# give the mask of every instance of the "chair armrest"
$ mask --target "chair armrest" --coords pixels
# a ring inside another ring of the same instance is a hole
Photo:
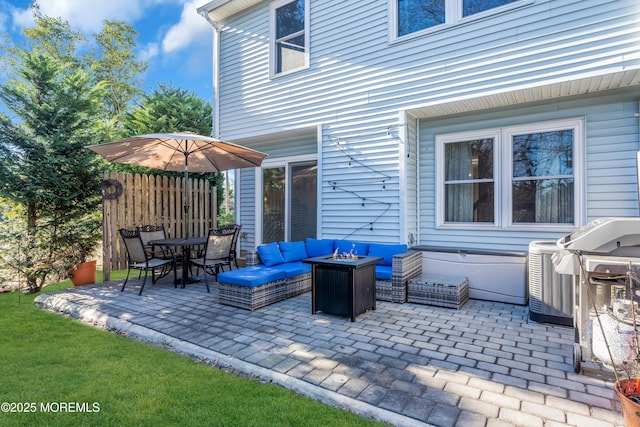
[[[420,276],[422,273],[422,253],[419,251],[409,250],[401,254],[394,255],[392,258],[392,280],[403,282],[403,284],[413,277]]]
[[[409,250],[403,253],[392,256],[392,271],[391,280],[386,279],[376,280],[376,299],[384,301],[388,301],[396,303],[404,303],[407,298],[407,284],[409,280],[422,274],[422,253],[419,251]]]
[[[170,259],[176,259],[176,253],[172,248],[163,246],[155,245],[148,245],[144,247],[144,248],[149,258]]]

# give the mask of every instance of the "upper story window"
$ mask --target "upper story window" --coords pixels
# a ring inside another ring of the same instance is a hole
[[[450,227],[487,226],[506,228],[575,226],[580,223],[583,204],[580,192],[582,177],[583,120],[571,119],[564,121],[551,122],[456,134],[441,135],[436,138],[437,162],[437,225]]]
[[[399,37],[445,23],[445,0],[397,0],[397,36]]]
[[[308,9],[307,0],[282,0],[272,4],[271,11],[272,39],[271,50],[271,74],[275,75],[292,71],[300,68],[307,67],[308,63]]]
[[[425,30],[447,24],[454,24],[466,18],[513,3],[523,2],[521,0],[390,0],[393,2],[392,17],[395,25],[393,29],[394,39]]]

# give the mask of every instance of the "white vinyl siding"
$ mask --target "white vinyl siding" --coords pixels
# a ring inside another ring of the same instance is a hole
[[[400,159],[406,161],[406,197],[404,204],[406,207],[406,242],[412,245],[417,243],[419,234],[418,223],[419,218],[418,213],[419,208],[418,181],[417,168],[418,162],[417,133],[418,119],[407,114],[405,120],[407,128],[407,139],[405,144],[404,159]]]
[[[321,201],[322,237],[374,242],[404,242],[406,238],[401,225],[404,220],[404,208],[400,206],[399,196],[400,188],[400,169],[398,161],[402,141],[398,139],[399,132],[398,117],[397,113],[392,116],[379,118],[365,123],[357,121],[339,126],[327,126],[323,127]]]
[[[238,239],[238,247],[242,253],[254,251],[256,238],[255,215],[256,210],[255,201],[255,193],[256,189],[255,182],[255,174],[254,170],[249,168],[236,171],[236,213],[238,223],[243,225],[241,231],[244,237]]]
[[[600,1],[539,1],[504,13],[399,44],[388,45],[384,30],[388,21],[387,2],[358,0],[340,4],[338,15],[335,2],[315,0],[310,12],[310,60],[309,69],[269,80],[269,9],[266,1],[223,23],[221,38],[220,138],[231,139],[318,124],[349,120],[370,115],[389,114],[393,110],[434,104],[567,80],[576,75],[584,76],[610,73],[640,66],[637,44],[638,23],[630,11],[636,7],[636,0]]]
[[[330,0],[314,0],[309,7],[309,67],[270,79],[269,49],[270,37],[269,18],[270,2],[262,2],[220,23],[220,138],[233,141],[251,140],[257,136],[312,127],[320,127],[318,162],[322,167],[319,177],[320,236],[328,238],[355,238],[371,241],[405,241],[412,227],[411,204],[418,200],[420,243],[459,245],[523,250],[532,237],[543,239],[557,237],[559,233],[501,230],[501,234],[489,235],[480,230],[451,235],[435,229],[435,163],[424,163],[435,155],[435,144],[423,138],[431,132],[429,120],[419,121],[418,151],[421,160],[416,166],[403,154],[411,145],[411,136],[400,137],[392,131],[403,125],[399,111],[450,125],[437,131],[448,133],[556,119],[551,110],[574,101],[561,98],[578,93],[597,93],[610,84],[622,86],[638,85],[640,65],[638,42],[637,0],[537,0],[494,14],[488,14],[442,30],[389,44],[389,15],[388,0],[356,0],[338,3]],[[632,144],[637,149],[638,135],[604,121],[600,138],[587,134],[609,112],[594,98],[588,108],[599,112],[592,118],[579,108],[564,117],[586,117],[586,184],[589,188],[583,219],[610,213],[637,213],[636,185],[617,167],[607,170],[603,177],[599,167],[593,168],[589,157],[594,150],[602,152],[601,157],[628,163]],[[339,141],[375,172],[361,165],[348,166],[348,158],[334,145]],[[485,123],[480,120],[486,110],[498,117],[511,117],[516,108],[522,114],[516,119]],[[621,131],[629,141],[623,149],[608,137]],[[411,176],[416,177],[419,194],[411,201]],[[332,190],[334,181],[346,183],[344,191]],[[383,192],[379,182],[387,175],[391,179]],[[617,91],[608,104],[619,106]],[[610,183],[621,178],[621,182],[612,189]],[[618,116],[618,120],[630,123],[627,117]],[[284,150],[276,155],[290,155]],[[633,102],[625,96],[627,106]]]

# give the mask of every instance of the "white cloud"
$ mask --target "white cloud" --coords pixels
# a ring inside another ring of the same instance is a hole
[[[134,23],[148,14],[152,14],[154,8],[165,4],[182,4],[186,0],[39,0],[40,11],[47,16],[58,18],[68,21],[71,27],[86,33],[101,31],[103,20],[121,20],[127,22]],[[17,9],[20,16],[14,15],[14,23],[23,27],[30,26],[34,23],[31,14],[31,9]]]
[[[111,20],[121,20],[129,22],[134,22],[142,16],[145,8],[151,1],[145,0],[140,1],[132,0],[109,0],[105,1],[69,0],[48,0],[40,2],[40,9],[44,15],[54,17],[59,17],[69,22],[72,27],[78,29],[83,32],[94,32],[99,31],[102,27],[102,21],[106,19]]]
[[[6,33],[7,31],[7,25],[8,17],[6,14],[2,13],[0,13],[0,33]]]
[[[15,26],[21,27],[21,28],[33,26],[34,22],[33,15],[31,9],[15,9],[12,14],[12,20]]]
[[[147,43],[141,50],[138,56],[139,56],[138,59],[144,61],[148,61],[153,58],[157,56],[159,52],[159,47],[157,43]]]
[[[69,22],[71,27],[85,33],[101,31],[103,20],[120,20],[131,23],[135,26],[136,21],[153,16],[164,4],[183,4],[179,22],[171,25],[164,35],[162,34],[169,23],[165,20],[158,22],[157,31],[157,36],[162,39],[161,48],[163,53],[173,53],[188,48],[195,41],[211,39],[212,28],[202,16],[198,15],[196,9],[209,1],[207,0],[40,0],[40,8],[42,13],[47,16],[59,18]],[[33,25],[33,17],[30,9],[21,9],[15,8],[12,12],[12,21],[15,26],[25,28]],[[142,54],[150,58],[159,55],[157,48],[149,44]]]
[[[207,21],[201,16],[196,11],[198,7],[204,4],[203,0],[191,0],[184,4],[182,13],[179,22],[171,27],[168,31],[162,42],[162,51],[165,53],[172,53],[183,49],[189,46],[195,41],[211,38],[213,29]]]
[[[1,13],[3,23],[2,28],[3,31],[7,31],[9,26],[7,21],[9,16],[11,17],[11,30],[32,26],[34,21],[31,9],[29,7],[22,9],[4,1],[0,0],[0,10],[5,10],[6,12]]]

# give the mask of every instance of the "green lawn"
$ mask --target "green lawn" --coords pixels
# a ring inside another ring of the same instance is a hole
[[[278,387],[239,377],[179,355],[36,308],[33,302],[36,295],[24,295],[14,292],[0,295],[0,425],[7,426],[288,426],[365,426],[378,424],[347,412],[321,404]],[[49,292],[69,286],[66,282],[44,289]]]

